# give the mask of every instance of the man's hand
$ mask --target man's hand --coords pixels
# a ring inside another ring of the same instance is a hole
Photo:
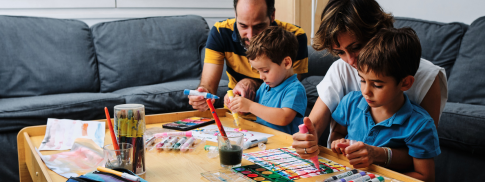
[[[228,107],[231,111],[235,113],[242,112],[249,112],[249,109],[250,107],[254,102],[246,98],[239,96],[236,95],[230,102],[229,106]]]
[[[367,167],[374,162],[375,157],[376,155],[376,151],[374,151],[380,148],[381,147],[377,147],[365,144],[362,142],[358,142],[345,148],[346,157],[349,159],[349,163],[355,168],[363,168]]]
[[[247,79],[247,78],[239,81],[236,85],[233,90],[234,96],[239,95],[245,98],[249,99],[253,101],[255,96],[256,90],[259,88],[258,83],[255,81],[251,79]]]
[[[299,132],[293,134],[293,142],[292,146],[301,157],[305,159],[309,159],[314,156],[318,155],[320,152],[318,146],[318,140],[317,136],[316,131],[311,121],[308,117],[305,117],[303,121],[308,130],[309,134],[303,134]],[[305,154],[305,150],[306,148],[306,152]]]
[[[345,155],[345,150],[350,144],[350,140],[342,138],[340,139],[339,139],[332,141],[331,145],[331,149],[334,153],[343,154]]]
[[[202,112],[208,110],[209,108],[204,97],[202,96],[190,96],[190,95],[188,96],[189,100],[189,104],[192,105],[193,108]],[[197,90],[197,91],[202,92],[208,92],[208,90],[206,88],[200,87]],[[215,101],[215,99],[211,99],[212,103],[216,102]]]

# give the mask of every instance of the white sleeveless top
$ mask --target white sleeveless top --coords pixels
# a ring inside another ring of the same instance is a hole
[[[327,72],[324,78],[317,86],[318,95],[327,106],[332,113],[335,110],[341,99],[348,93],[352,91],[360,91],[360,81],[361,79],[358,75],[358,71],[347,63],[340,59],[333,63]],[[445,106],[448,96],[447,82],[445,69],[435,65],[431,62],[421,58],[419,68],[415,76],[415,81],[410,89],[405,92],[410,100],[417,104],[420,104],[430,88],[436,77],[438,76],[440,83],[441,99],[440,112],[440,116]],[[330,134],[332,131],[336,124],[332,119],[330,126]],[[330,135],[327,142],[327,147],[330,148]]]

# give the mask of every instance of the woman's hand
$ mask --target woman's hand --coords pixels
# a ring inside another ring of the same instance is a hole
[[[345,148],[346,157],[348,158],[350,164],[355,168],[363,168],[367,167],[373,163],[378,155],[376,151],[380,149],[380,147],[377,147],[365,144],[362,142],[358,142]]]
[[[316,131],[311,120],[307,117],[305,117],[303,121],[308,130],[309,134],[305,134],[298,132],[296,132],[293,136],[293,142],[292,146],[300,156],[301,158],[305,159],[309,159],[319,154],[320,152],[318,146],[318,140],[317,136]]]

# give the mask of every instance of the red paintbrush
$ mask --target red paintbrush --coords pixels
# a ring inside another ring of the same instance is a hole
[[[116,138],[114,131],[113,126],[111,122],[109,113],[107,107],[103,108],[105,109],[106,119],[107,117],[107,123],[109,127],[111,135],[111,137],[114,149],[117,150],[119,150],[119,148]]]
[[[214,118],[214,119],[222,137],[223,137],[225,141],[228,146],[229,150],[231,147],[230,141],[227,138],[227,136],[223,127],[218,117],[215,109],[211,101],[211,99],[207,99],[206,101]]]

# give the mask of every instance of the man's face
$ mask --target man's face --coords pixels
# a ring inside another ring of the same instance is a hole
[[[236,10],[236,22],[239,33],[240,40],[244,47],[247,49],[249,46],[251,38],[266,29],[274,19],[274,12],[271,19],[267,15],[267,7],[265,1],[259,0],[261,1],[247,0],[240,0],[237,5]]]

